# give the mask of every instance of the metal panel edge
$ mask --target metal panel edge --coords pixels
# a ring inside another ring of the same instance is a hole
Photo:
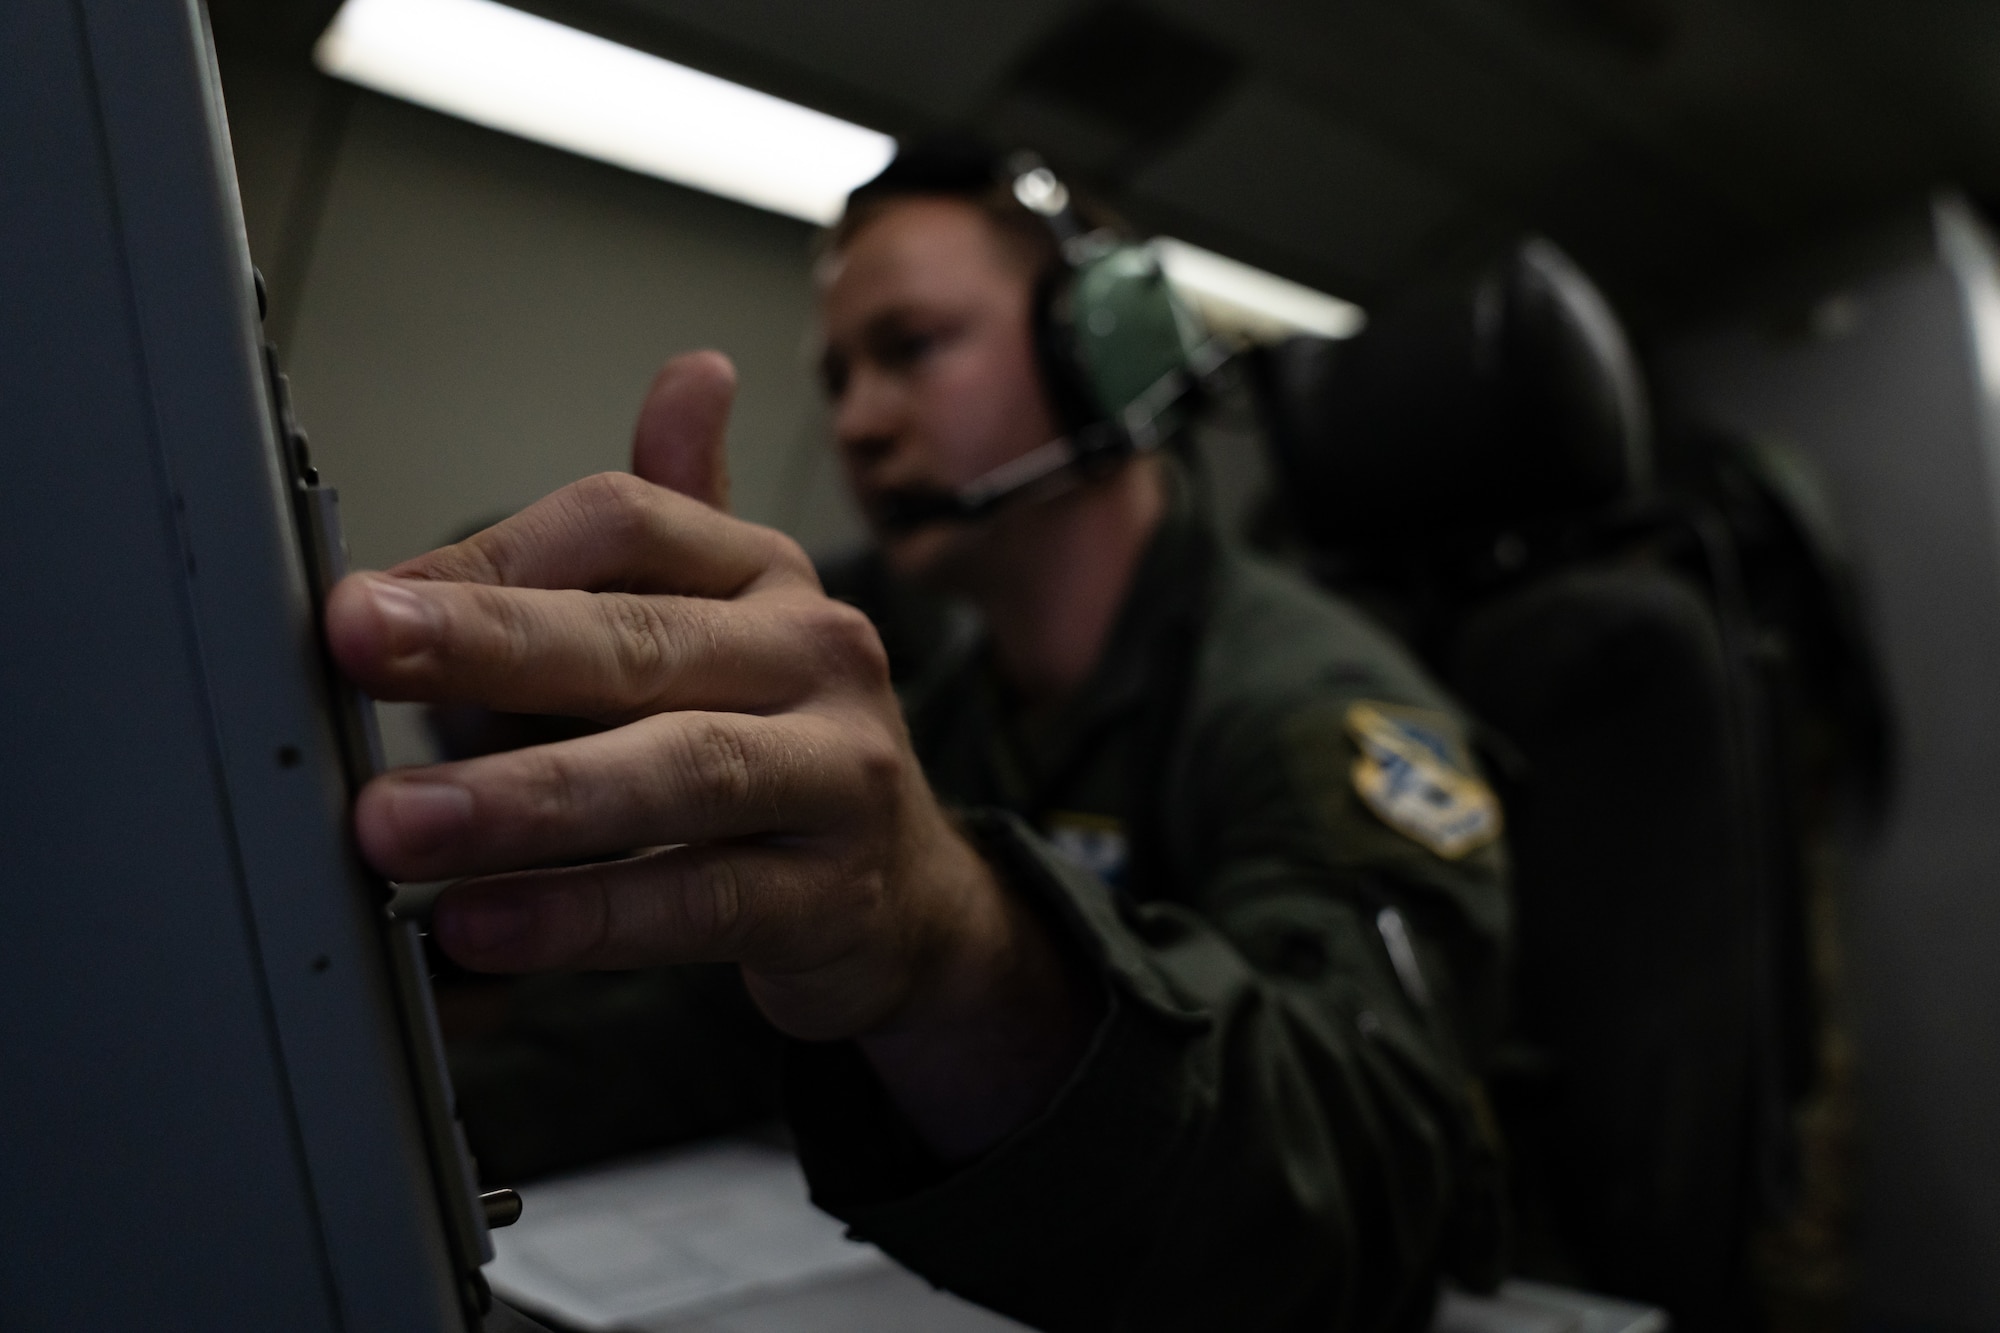
[[[204,11],[197,0],[75,0],[87,24],[110,148],[125,201],[121,223],[150,370],[150,395],[190,564],[188,589],[254,930],[344,1323],[352,1329],[454,1329],[467,1323],[430,1177],[406,1046],[383,947],[382,904],[345,835],[347,794],[339,747],[319,685],[322,669],[305,570],[293,536],[256,332],[249,259]],[[144,200],[182,196],[178,210],[144,210]],[[161,105],[185,107],[186,115],[151,115]],[[175,226],[206,211],[210,226]]]

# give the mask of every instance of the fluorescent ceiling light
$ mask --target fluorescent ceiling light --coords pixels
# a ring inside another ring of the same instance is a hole
[[[896,147],[891,137],[488,0],[347,0],[315,47],[318,67],[337,77],[503,131],[822,225],[837,218],[847,193],[886,166]]]
[[[1358,332],[1366,320],[1361,308],[1351,303],[1181,241],[1163,237],[1152,242],[1168,279],[1203,312],[1211,324],[1265,338],[1301,331],[1331,338],[1345,338]]]

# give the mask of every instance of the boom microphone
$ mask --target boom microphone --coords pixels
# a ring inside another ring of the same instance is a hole
[[[886,491],[869,506],[871,518],[882,531],[900,536],[937,522],[977,522],[1011,502],[1047,485],[1098,469],[1114,461],[1155,450],[1164,441],[1158,423],[1163,414],[1202,385],[1227,357],[1220,343],[1213,341],[1199,349],[1192,372],[1176,370],[1162,377],[1111,420],[1088,423],[1072,433],[1055,438],[957,488],[911,487]]]

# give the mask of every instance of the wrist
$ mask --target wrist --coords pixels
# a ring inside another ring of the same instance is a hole
[[[936,862],[943,915],[936,933],[923,945],[910,996],[892,1020],[858,1038],[858,1045],[894,1099],[939,1157],[959,1161],[985,1150],[1044,1110],[1085,1053],[1106,1001],[1084,965],[1062,948],[1055,933],[1021,897],[1010,890],[968,837],[947,822],[950,847]]]
[[[913,936],[908,991],[898,1010],[865,1035],[870,1038],[950,1031],[992,1021],[998,1008],[1009,1008],[1023,982],[1025,934],[1032,924],[1022,920],[1021,906],[973,840],[950,813],[942,810],[921,871],[930,904],[925,927]]]

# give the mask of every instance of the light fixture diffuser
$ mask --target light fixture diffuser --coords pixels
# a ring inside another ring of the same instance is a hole
[[[315,62],[327,73],[473,122],[821,225],[836,219],[848,192],[884,167],[895,151],[891,137],[489,0],[347,0],[315,47]]]
[[[1330,338],[1346,338],[1358,332],[1366,321],[1363,311],[1356,305],[1254,267],[1172,238],[1160,237],[1152,243],[1168,280],[1214,324],[1258,337],[1272,337],[1302,331]]]

